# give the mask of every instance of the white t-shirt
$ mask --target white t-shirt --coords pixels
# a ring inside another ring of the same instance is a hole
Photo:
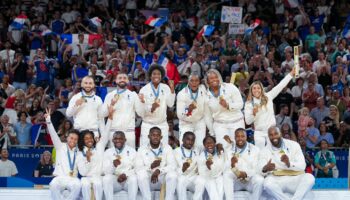
[[[18,173],[17,168],[13,161],[8,160],[4,161],[0,160],[0,177],[9,177],[13,175],[16,175]]]

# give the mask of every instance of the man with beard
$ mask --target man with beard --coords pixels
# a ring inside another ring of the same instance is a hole
[[[277,127],[273,126],[268,129],[268,135],[270,142],[260,153],[259,168],[262,174],[266,176],[264,183],[264,188],[267,193],[276,199],[290,199],[291,197],[285,193],[287,191],[293,194],[292,199],[299,200],[303,199],[307,192],[311,190],[315,182],[314,175],[304,172],[306,166],[305,159],[299,144],[293,141],[282,138],[280,130]]]
[[[52,141],[56,150],[56,162],[55,169],[53,173],[55,177],[50,183],[50,188],[52,199],[58,200],[65,199],[74,200],[78,198],[80,193],[81,186],[80,181],[77,176],[78,176],[78,168],[76,162],[78,149],[77,144],[79,136],[79,131],[74,129],[69,131],[67,139],[67,143],[62,143],[56,131],[51,122],[50,115],[50,110],[46,110],[45,118]],[[68,191],[68,196],[63,194]]]
[[[137,155],[137,158],[135,162],[138,182],[140,190],[142,195],[142,199],[147,200],[151,200],[151,190],[160,189],[162,194],[165,188],[166,193],[165,198],[167,200],[173,200],[176,187],[176,175],[175,170],[176,166],[176,162],[174,157],[172,148],[166,143],[161,142],[162,138],[162,132],[160,128],[156,127],[152,127],[149,132],[148,139],[149,137],[149,143],[139,148]]]
[[[99,96],[95,95],[94,88],[95,86],[93,78],[89,76],[87,76],[82,79],[81,87],[82,85],[82,91],[74,95],[71,99],[67,108],[66,113],[67,117],[73,117],[74,123],[74,128],[80,130],[85,130],[87,129],[95,133],[94,137],[98,140],[99,134],[99,130],[102,130],[104,127],[104,122],[102,117],[99,112],[100,108],[102,105],[102,101]]]
[[[104,103],[102,107],[102,114],[105,118],[108,114],[108,106],[112,106],[115,110],[111,127],[109,134],[110,146],[113,146],[113,133],[117,131],[121,131],[125,133],[126,141],[127,145],[135,149],[136,144],[135,135],[135,111],[140,112],[140,109],[137,109],[139,105],[135,102],[139,101],[136,93],[129,90],[127,88],[129,81],[127,74],[123,73],[119,73],[116,78],[116,82],[117,86],[116,90],[108,93],[105,99]]]
[[[128,200],[136,200],[138,189],[137,180],[134,167],[134,163],[136,155],[136,152],[134,148],[126,144],[126,137],[123,131],[116,131],[113,135],[113,140],[114,147],[109,148],[104,154],[103,171],[105,175],[103,178],[103,183],[104,193],[107,200],[113,200],[113,196],[114,192],[118,192],[124,190],[128,191]]]
[[[200,84],[200,76],[197,74],[192,74],[189,78],[189,82],[188,86],[183,89],[178,93],[177,98],[177,114],[179,121],[180,142],[182,143],[182,138],[184,133],[189,131],[194,133],[196,136],[196,148],[202,148],[203,146],[202,142],[205,136],[206,132],[206,127],[204,118],[205,102],[206,94],[205,87]]]
[[[147,137],[149,133],[151,128],[155,126],[160,128],[163,137],[162,142],[164,144],[168,144],[168,135],[169,127],[167,121],[167,107],[173,107],[175,99],[174,85],[174,81],[169,81],[169,86],[160,82],[165,76],[165,72],[164,67],[155,64],[150,67],[148,71],[148,76],[152,81],[140,89],[139,95],[140,103],[139,107],[143,109],[140,115],[142,118],[140,146],[146,145],[148,144]]]
[[[198,174],[197,157],[199,156],[199,152],[194,148],[196,137],[193,132],[184,132],[182,142],[182,146],[174,150],[174,153],[177,164],[176,168],[177,168],[178,177],[177,190],[178,200],[187,200],[187,189],[194,192],[193,199],[198,200],[202,199],[202,194],[199,193],[198,186],[200,185],[197,180]]]
[[[250,199],[255,200],[259,199],[262,193],[263,187],[263,183],[264,179],[261,175],[257,174],[257,169],[256,162],[259,157],[259,149],[255,146],[247,142],[247,135],[245,129],[239,128],[235,130],[235,146],[233,143],[230,149],[225,150],[226,158],[226,168],[223,176],[226,199],[233,199],[234,191],[246,190],[251,193]]]

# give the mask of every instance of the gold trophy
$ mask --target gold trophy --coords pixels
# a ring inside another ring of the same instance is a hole
[[[300,55],[299,50],[299,46],[294,46],[294,58],[295,74],[295,78],[299,78],[300,65],[299,64],[299,53]]]

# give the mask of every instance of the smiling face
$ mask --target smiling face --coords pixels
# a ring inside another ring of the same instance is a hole
[[[118,86],[119,87],[123,89],[126,87],[129,82],[128,76],[126,74],[120,73],[122,74],[118,74],[116,78],[116,81],[115,81]]]
[[[253,86],[251,88],[251,92],[253,97],[258,98],[260,98],[262,93],[262,89],[260,85],[261,84],[255,83],[257,84],[253,84]]]
[[[69,147],[69,148],[73,149],[72,148],[76,147],[78,140],[78,135],[74,133],[70,133],[67,138],[67,143]]]
[[[84,135],[84,145],[89,148],[93,148],[94,144],[94,140],[93,135],[92,133],[88,133]]]
[[[243,148],[245,145],[247,141],[247,137],[245,132],[242,130],[243,131],[239,131],[235,133],[235,138],[236,144],[239,148]]]
[[[156,69],[152,71],[151,75],[151,79],[152,83],[157,84],[159,84],[161,82],[162,74],[161,76],[161,71],[160,71]]]
[[[91,77],[84,77],[82,80],[82,81],[81,85],[84,91],[84,92],[89,93],[91,93],[93,90],[95,86],[94,81]]]
[[[273,146],[278,147],[279,147],[281,141],[281,137],[280,133],[275,129],[277,128],[269,128],[268,132],[268,136],[270,141]]]
[[[210,137],[208,137],[204,142],[204,146],[206,150],[206,151],[212,154],[214,153],[215,149],[215,141]]]
[[[114,145],[117,149],[121,149],[125,144],[125,142],[126,140],[124,135],[122,134],[116,134],[115,136],[114,134],[113,141]]]
[[[218,87],[220,85],[220,81],[218,75],[215,73],[209,73],[207,79],[208,84],[210,88]]]

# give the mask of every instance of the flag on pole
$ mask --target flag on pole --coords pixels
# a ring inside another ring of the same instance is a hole
[[[29,18],[25,15],[24,15],[20,14],[22,15],[17,16],[13,21],[10,26],[14,28],[15,29],[23,29],[23,28],[25,21]]]
[[[197,35],[196,38],[198,39],[202,37],[203,35],[205,36],[209,36],[214,32],[215,28],[215,26],[211,25],[204,25]]]
[[[261,21],[260,19],[255,19],[255,20],[245,31],[245,35],[250,35],[253,30],[260,25]]]
[[[159,27],[163,25],[166,21],[166,19],[164,18],[156,18],[152,16],[146,20],[145,24],[153,27]]]
[[[136,54],[135,63],[138,62],[140,62],[142,66],[143,69],[147,71],[148,71],[148,70],[150,66],[146,59],[144,59],[142,55],[138,54],[137,56]]]
[[[61,34],[60,36],[61,40],[64,40],[65,38],[66,42],[64,43],[69,44],[75,44],[79,43],[79,34]],[[102,39],[102,35],[98,34],[84,34],[84,38],[83,43],[87,44],[92,45],[94,40],[99,39],[97,40]]]
[[[42,125],[40,124],[34,124],[31,129],[31,141],[32,145],[35,145],[39,137]]]
[[[97,17],[94,17],[90,19],[91,24],[92,24],[97,27],[100,27],[101,25],[102,20],[101,19]]]
[[[178,71],[176,65],[172,62],[166,57],[163,55],[162,54],[158,60],[158,64],[159,64],[164,67],[166,74],[169,80],[173,80],[175,85],[180,81],[180,76]]]

